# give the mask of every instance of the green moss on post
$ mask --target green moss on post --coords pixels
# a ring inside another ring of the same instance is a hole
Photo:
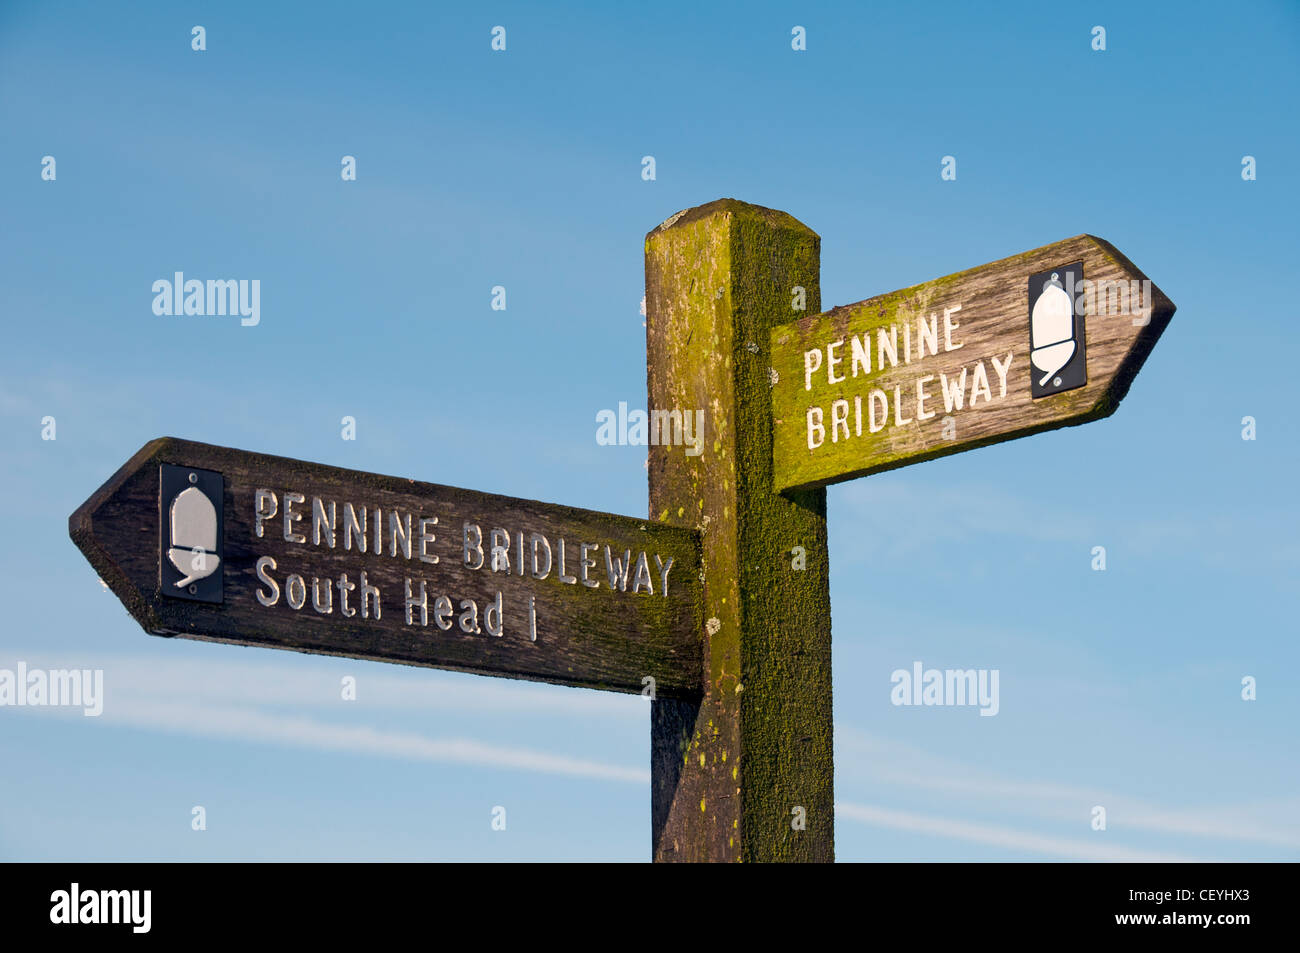
[[[770,391],[770,328],[801,314],[791,310],[796,287],[805,288],[806,314],[820,312],[819,236],[787,214],[726,198],[679,214],[648,234],[646,244],[648,381],[650,411],[706,412],[702,454],[688,457],[683,446],[653,445],[650,450],[650,516],[701,530],[703,544],[705,645],[700,702],[657,700],[652,705],[652,815],[655,861],[833,861],[831,642],[824,489],[780,495],[773,492],[773,430]]]

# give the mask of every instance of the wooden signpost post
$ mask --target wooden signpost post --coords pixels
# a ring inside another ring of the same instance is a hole
[[[152,634],[365,658],[651,696],[653,859],[831,861],[833,857],[831,642],[825,484],[1112,413],[1174,311],[1172,303],[1111,245],[1087,235],[820,315],[819,237],[789,215],[731,199],[677,213],[645,237],[649,408],[706,415],[701,453],[663,442],[650,447],[650,519],[621,517],[165,438],[144,446],[69,518],[71,537],[136,620]]]

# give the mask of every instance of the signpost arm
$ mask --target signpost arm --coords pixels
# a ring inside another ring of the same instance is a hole
[[[786,213],[725,199],[678,214],[649,233],[646,240],[646,296],[650,442],[650,517],[703,532],[705,647],[700,701],[652,701],[652,830],[655,861],[832,861],[833,857],[831,642],[825,489],[773,493],[770,327],[793,316],[819,313],[819,236]],[[696,419],[704,411],[700,452],[654,432],[654,420]]]

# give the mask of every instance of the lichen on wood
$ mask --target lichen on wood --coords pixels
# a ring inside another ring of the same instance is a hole
[[[662,445],[650,448],[650,513],[701,532],[704,570],[704,693],[700,702],[660,700],[653,703],[652,738],[654,859],[660,860],[832,861],[833,821],[829,595],[824,489],[782,495],[773,492],[769,330],[791,316],[792,288],[804,287],[808,309],[820,310],[818,235],[785,213],[728,199],[681,212],[646,237],[647,352],[650,408],[706,411],[707,451],[696,458],[678,447]],[[805,548],[806,568],[794,569],[788,555],[795,544]],[[796,807],[807,813],[805,830],[790,823]]]

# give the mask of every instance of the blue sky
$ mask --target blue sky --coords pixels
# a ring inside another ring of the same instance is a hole
[[[139,630],[67,538],[66,517],[147,439],[165,435],[613,512],[645,514],[644,448],[596,445],[596,412],[645,402],[642,236],[673,212],[727,195],[788,211],[821,234],[823,305],[844,304],[1086,232],[1111,240],[1178,304],[1176,316],[1114,418],[839,485],[829,490],[836,738],[837,855],[841,860],[1294,859],[1300,856],[1296,596],[1299,565],[1295,381],[1265,363],[1293,346],[1296,243],[1300,6],[1102,3],[491,5],[58,4],[0,4],[0,309],[5,345],[0,351],[0,666],[103,668],[105,714],[0,707],[0,859],[648,859],[648,711],[644,699],[377,664],[151,638]],[[153,315],[151,283],[174,273],[261,279],[261,322]],[[890,672],[912,665],[1000,670],[1001,712],[891,706]],[[342,676],[358,678],[358,701],[339,700]],[[357,157],[357,181],[340,180],[341,156]],[[940,181],[942,156],[957,157],[957,181]],[[792,26],[807,28],[807,51],[790,50]],[[507,287],[507,310],[490,310],[492,286]],[[506,52],[488,49],[496,24],[507,27]],[[340,440],[342,416],[356,417],[358,440]],[[1107,831],[1090,828],[1092,806],[1107,807]],[[190,49],[193,25],[206,27],[207,51]],[[206,808],[207,831],[190,830],[193,806]],[[1240,699],[1246,675],[1258,678],[1258,700]],[[1093,26],[1107,28],[1107,50],[1091,50]],[[1257,418],[1258,439],[1240,439],[1245,415]],[[57,419],[57,440],[41,440],[43,416]],[[641,180],[643,155],[656,157],[656,180]],[[1242,181],[1244,155],[1256,157],[1258,179]],[[1096,545],[1107,548],[1106,572],[1090,569]],[[505,832],[489,825],[496,805],[508,809]],[[55,156],[57,179],[41,180],[44,155]]]

